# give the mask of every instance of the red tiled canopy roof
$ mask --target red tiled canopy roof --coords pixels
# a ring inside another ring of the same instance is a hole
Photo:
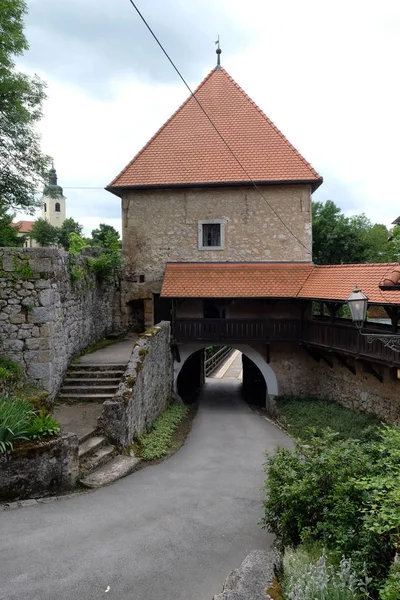
[[[345,265],[315,266],[311,263],[259,263],[167,263],[161,296],[174,298],[195,297],[230,297],[282,298],[286,297],[338,301],[345,301],[352,291],[355,284],[368,296],[369,302],[379,304],[400,304],[400,291],[382,291],[378,285],[397,267],[398,263],[388,263]]]
[[[375,263],[371,264],[352,264],[336,265],[316,266],[308,280],[306,281],[299,294],[299,297],[333,300],[346,300],[354,288],[356,283],[360,290],[367,295],[370,303],[393,303],[400,304],[400,291],[383,291],[379,288],[379,284],[384,280],[387,274],[392,272],[394,268],[398,266],[398,263]]]
[[[11,225],[16,228],[17,228],[20,233],[27,233],[31,231],[34,223],[34,221],[20,221],[16,222],[11,224]]]
[[[161,296],[166,297],[253,297],[259,298],[276,297],[296,297],[303,284],[313,269],[312,263],[167,263],[166,270]]]
[[[118,188],[134,187],[237,183],[249,182],[249,178],[233,156],[193,97],[189,97],[185,102],[160,129],[107,188],[118,194]],[[315,190],[322,182],[321,177],[229,75],[224,69],[218,70],[213,69],[193,93],[253,180],[260,183],[293,182],[310,182]]]

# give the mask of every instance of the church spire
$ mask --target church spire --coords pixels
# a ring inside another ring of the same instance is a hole
[[[217,64],[216,69],[218,72],[221,68],[220,56],[222,52],[221,48],[220,47],[220,43],[219,34],[216,42],[214,43],[218,45],[216,52],[217,56]]]

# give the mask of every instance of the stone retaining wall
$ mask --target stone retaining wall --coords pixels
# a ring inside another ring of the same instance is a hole
[[[361,361],[346,357],[347,364],[355,369],[355,374],[342,364],[336,356],[330,353],[328,359],[333,362],[331,367],[321,359],[317,362],[302,348],[286,345],[275,345],[271,350],[271,357],[270,364],[278,380],[278,395],[316,396],[334,401],[354,411],[371,413],[384,420],[390,422],[400,421],[400,382],[397,378],[397,370],[382,365],[374,364],[372,366],[376,373],[382,377],[382,383],[372,373],[368,372],[368,365]]]
[[[134,347],[131,357],[114,399],[104,403],[102,415],[99,422],[106,436],[121,447],[131,444],[134,437],[141,434],[150,428],[153,422],[167,407],[171,400],[173,379],[173,364],[170,346],[170,322],[163,322],[144,333]]]
[[[120,292],[114,282],[99,282],[87,267],[87,259],[82,256],[75,256],[54,248],[2,248],[0,254],[0,354],[4,354],[19,363],[31,381],[50,392],[52,399],[57,392],[68,364],[73,356],[79,353],[87,346],[120,327]]]
[[[36,498],[64,492],[73,489],[76,483],[79,471],[78,452],[78,436],[66,433],[58,437],[42,441],[24,442],[20,447],[16,447],[13,451],[0,455],[0,500],[5,501],[29,498]]]

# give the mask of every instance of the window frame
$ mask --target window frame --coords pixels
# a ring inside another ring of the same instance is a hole
[[[60,213],[61,211],[61,204],[58,202],[56,202],[55,205],[55,212]]]
[[[208,219],[206,220],[198,220],[198,251],[219,251],[225,249],[225,219]],[[220,225],[220,246],[203,246],[203,225],[216,225],[216,224]]]

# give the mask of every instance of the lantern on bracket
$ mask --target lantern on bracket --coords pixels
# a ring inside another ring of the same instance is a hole
[[[358,287],[356,283],[352,292],[347,299],[347,304],[349,308],[353,322],[358,329],[361,329],[366,319],[367,313],[368,298]]]

